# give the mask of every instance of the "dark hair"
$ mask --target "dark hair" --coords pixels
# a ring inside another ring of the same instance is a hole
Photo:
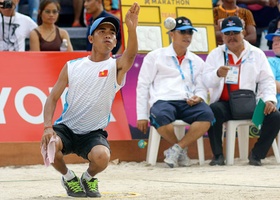
[[[46,6],[52,3],[54,3],[56,6],[59,12],[61,8],[59,1],[57,0],[41,0],[40,3],[39,7],[37,20],[37,24],[40,25],[42,24],[42,19],[41,17],[42,13]]]

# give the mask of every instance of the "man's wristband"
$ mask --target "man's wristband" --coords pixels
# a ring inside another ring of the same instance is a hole
[[[53,126],[45,126],[44,129],[45,130],[49,128],[53,128]]]

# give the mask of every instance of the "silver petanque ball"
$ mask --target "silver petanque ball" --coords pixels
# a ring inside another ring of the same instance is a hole
[[[174,18],[170,17],[169,17],[165,19],[164,23],[164,27],[169,30],[171,30],[175,28],[176,24],[176,22]]]

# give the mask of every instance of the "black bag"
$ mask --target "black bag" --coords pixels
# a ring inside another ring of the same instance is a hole
[[[233,91],[230,92],[230,87],[228,83],[227,85],[229,96],[229,103],[232,116],[234,120],[240,120],[247,119],[251,119],[253,115],[255,107],[256,107],[256,96],[253,90],[241,89]],[[224,56],[225,64],[226,66],[226,55],[224,51]],[[257,93],[258,86],[258,82],[256,85],[255,92]]]
[[[256,97],[254,91],[245,89],[239,89],[241,90],[236,90],[229,93],[229,103],[233,119],[238,120],[247,119],[251,119],[253,115],[255,107],[256,107]]]

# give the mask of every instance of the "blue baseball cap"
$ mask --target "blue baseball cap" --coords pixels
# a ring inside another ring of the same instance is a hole
[[[119,21],[114,17],[101,17],[97,19],[96,19],[92,25],[91,26],[90,31],[90,35],[92,35],[92,33],[96,30],[99,25],[104,24],[110,24],[115,28],[116,34],[118,33],[119,29]]]
[[[276,36],[280,36],[280,29],[278,29],[274,32],[276,33],[270,33],[265,36],[266,39],[270,41],[272,41],[273,37]]]
[[[226,32],[235,31],[241,32],[243,29],[243,25],[240,19],[238,18],[240,17],[232,16],[231,17],[225,18],[222,22],[221,31],[222,33]]]
[[[175,28],[170,31],[179,30],[184,30],[191,29],[197,31],[197,29],[195,29],[192,25],[191,21],[188,18],[184,17],[179,17],[175,19],[176,23],[176,24]]]

